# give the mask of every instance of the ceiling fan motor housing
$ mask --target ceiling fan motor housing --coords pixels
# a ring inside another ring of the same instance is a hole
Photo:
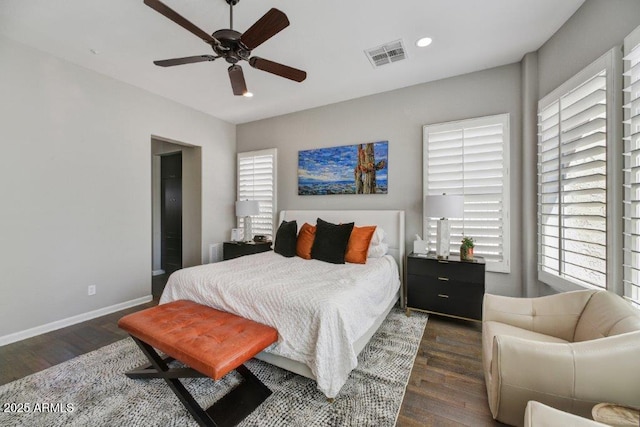
[[[252,52],[244,46],[240,39],[242,34],[237,31],[228,29],[223,29],[217,31],[212,34],[213,37],[220,41],[220,44],[216,44],[212,45],[214,52],[225,59],[229,63],[234,64],[241,60],[247,60]]]

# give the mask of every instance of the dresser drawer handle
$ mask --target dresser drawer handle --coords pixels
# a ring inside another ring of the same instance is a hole
[[[438,276],[438,280],[445,281],[449,281],[449,278],[445,277],[442,277]]]
[[[438,297],[445,298],[449,298],[449,296],[444,294],[438,294]]]

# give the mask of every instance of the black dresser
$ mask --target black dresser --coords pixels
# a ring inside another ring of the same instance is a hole
[[[459,257],[451,256],[447,259],[438,259],[434,256],[417,255],[412,253],[407,258],[407,316],[411,310],[419,310],[454,317],[478,321],[482,320],[482,305],[485,288],[485,264],[483,258],[476,258],[471,261],[461,261]]]

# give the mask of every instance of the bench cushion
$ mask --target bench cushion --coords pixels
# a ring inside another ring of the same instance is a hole
[[[200,372],[216,380],[221,378],[254,356],[268,346],[277,341],[278,334],[274,328],[228,313],[186,300],[180,300],[147,309],[125,316],[118,322],[118,326],[144,342]]]

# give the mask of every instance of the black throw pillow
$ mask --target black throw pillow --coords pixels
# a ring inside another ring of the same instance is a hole
[[[297,222],[295,221],[283,221],[277,230],[274,251],[279,254],[286,257],[292,257],[296,256],[297,230]]]
[[[352,223],[338,225],[330,223],[318,218],[316,226],[316,233],[313,245],[311,251],[311,258],[335,264],[345,264],[345,255],[348,243],[354,224]]]

